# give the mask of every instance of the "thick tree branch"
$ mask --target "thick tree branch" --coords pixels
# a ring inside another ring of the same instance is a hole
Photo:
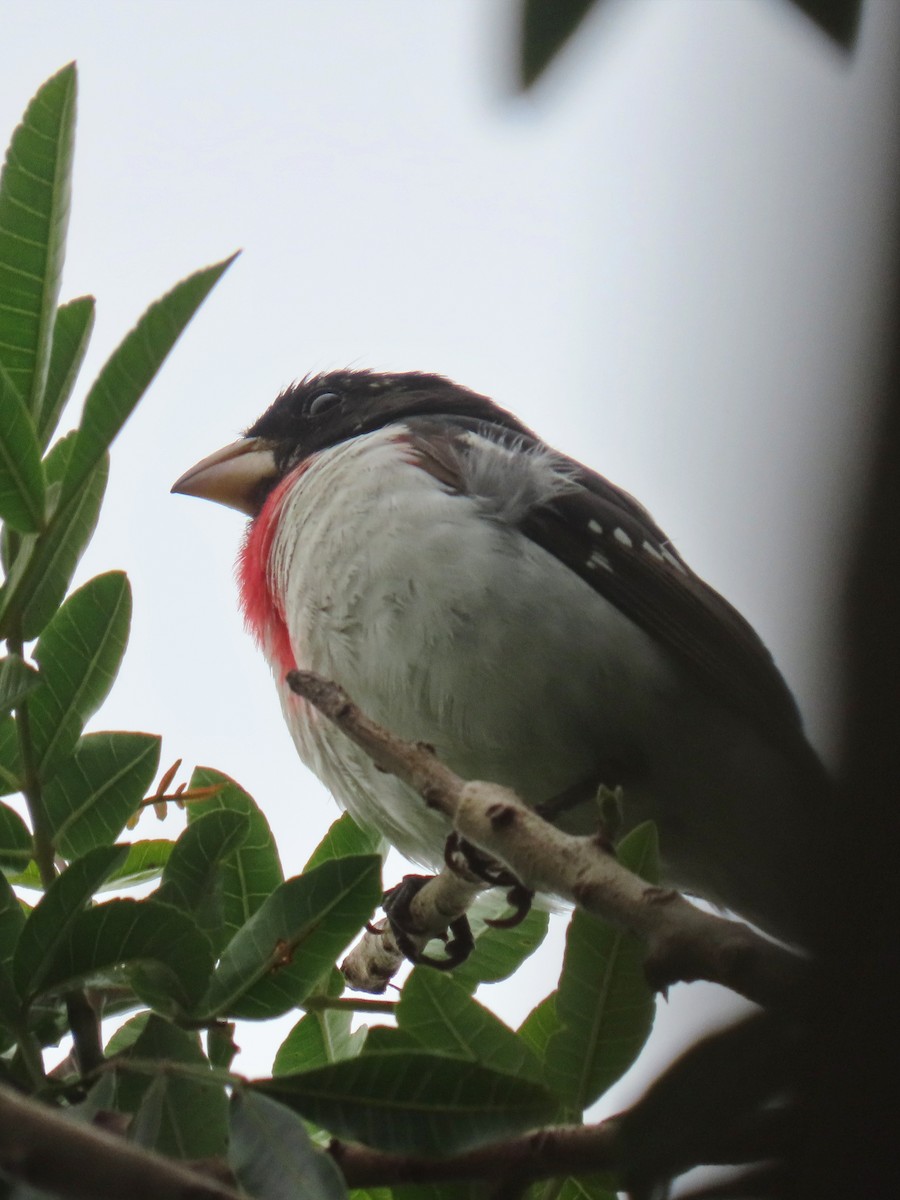
[[[242,1200],[237,1192],[174,1161],[144,1149],[97,1128],[66,1119],[53,1110],[0,1086],[0,1171],[17,1180],[79,1200],[101,1200],[127,1196],[131,1200]]]
[[[611,1118],[599,1125],[554,1127],[534,1131],[523,1136],[494,1143],[448,1158],[431,1158],[385,1153],[359,1144],[333,1141],[328,1149],[342,1171],[349,1188],[387,1186],[411,1183],[438,1183],[470,1181],[503,1181],[520,1180],[524,1183],[560,1176],[612,1172],[621,1165],[618,1118]]]
[[[576,837],[563,833],[529,808],[511,790],[484,782],[466,782],[438,760],[430,748],[400,739],[365,716],[340,687],[310,672],[292,671],[286,678],[293,691],[314,705],[384,770],[396,775],[421,795],[427,805],[445,814],[459,834],[502,863],[530,889],[556,895],[639,936],[647,945],[645,968],[651,984],[660,990],[678,981],[706,980],[717,982],[764,1006],[783,1004],[796,997],[798,986],[805,976],[805,961],[741,924],[701,911],[672,889],[651,886],[618,863],[599,838]]]

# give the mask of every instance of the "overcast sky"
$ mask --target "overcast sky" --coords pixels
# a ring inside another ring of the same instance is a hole
[[[125,567],[136,591],[131,650],[99,726],[163,732],[163,758],[213,765],[233,775],[266,809],[289,873],[297,871],[334,816],[333,804],[296,760],[266,667],[241,629],[231,572],[243,521],[233,512],[167,493],[181,471],[249,425],[284,385],[309,371],[348,365],[441,371],[509,406],[550,440],[638,495],[696,569],[744,611],[769,644],[798,695],[814,739],[828,753],[833,742],[835,574],[846,544],[868,423],[857,376],[877,329],[878,274],[889,227],[900,8],[890,0],[867,0],[857,55],[847,61],[798,13],[775,0],[637,0],[610,4],[592,19],[532,97],[512,95],[513,7],[504,0],[292,0],[288,2],[28,2],[5,23],[0,128],[10,132],[37,86],[67,60],[79,60],[80,90],[73,212],[63,298],[94,292],[99,314],[84,384],[150,301],[190,271],[242,247],[245,251],[202,309],[117,444],[102,524],[79,577]],[[503,1012],[517,1021],[546,990],[546,963],[507,989]],[[289,1021],[245,1037],[242,1070],[264,1070]],[[698,1026],[707,1011],[678,988],[667,1018]],[[159,832],[145,817],[141,836]]]

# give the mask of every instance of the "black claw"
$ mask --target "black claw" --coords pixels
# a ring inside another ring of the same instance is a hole
[[[383,908],[398,947],[408,960],[417,965],[426,965],[439,970],[449,970],[465,961],[471,953],[475,944],[468,920],[465,915],[449,923],[450,934],[434,935],[445,941],[446,957],[435,958],[419,950],[410,935],[419,932],[410,926],[409,907],[413,898],[432,877],[428,876],[406,875],[400,883],[383,895]]]
[[[484,923],[494,928],[512,928],[518,926],[526,917],[531,910],[534,893],[520,883],[516,883],[507,893],[507,903],[511,905],[514,911],[506,917],[498,918],[486,918]]]
[[[463,858],[466,869],[478,879],[492,887],[504,887],[508,889],[506,900],[514,910],[510,915],[502,918],[486,919],[486,924],[498,928],[512,928],[521,923],[529,913],[534,893],[525,887],[512,873],[454,832],[446,839],[444,855],[446,865],[452,870],[457,870],[455,859],[457,855]]]
[[[474,949],[475,942],[468,919],[463,916],[450,923],[449,928],[453,936],[446,941],[446,956],[439,959],[417,951],[411,956],[407,954],[416,965],[426,965],[442,971],[450,970],[466,961]]]
[[[444,848],[444,862],[446,867],[452,871],[456,871],[457,869],[454,859],[455,853],[461,853],[461,840],[456,832],[452,831],[447,837]]]
[[[449,869],[459,871],[453,856],[460,855],[467,871],[489,886],[514,887],[520,883],[509,871],[454,832],[449,835],[445,844],[445,862]]]
[[[412,922],[410,915],[410,906],[414,898],[433,876],[408,874],[401,881],[382,895],[382,907],[400,949],[407,953],[400,940],[418,932]]]

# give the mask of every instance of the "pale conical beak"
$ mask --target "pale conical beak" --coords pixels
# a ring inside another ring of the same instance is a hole
[[[231,507],[250,516],[255,516],[259,510],[262,485],[278,474],[271,446],[260,438],[243,438],[207,456],[183,474],[171,488],[171,492],[203,498]]]

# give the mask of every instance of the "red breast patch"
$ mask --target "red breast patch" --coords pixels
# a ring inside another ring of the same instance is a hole
[[[237,573],[241,606],[247,627],[266,654],[274,659],[283,675],[297,666],[280,599],[273,591],[268,567],[272,546],[278,527],[287,493],[309,464],[303,463],[278,484],[269,495],[259,513],[248,527],[237,561]]]

